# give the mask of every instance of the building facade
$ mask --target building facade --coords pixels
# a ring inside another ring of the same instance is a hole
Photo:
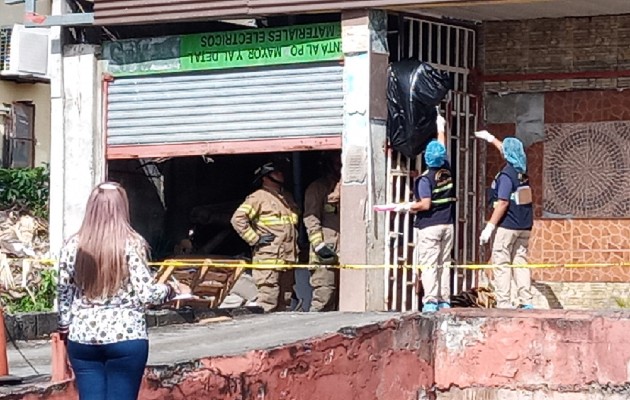
[[[33,31],[27,31],[22,24],[24,19],[24,4],[10,5],[0,1],[0,134],[2,138],[2,149],[1,158],[3,167],[33,167],[48,163],[50,159],[50,88],[47,67],[49,48],[47,29],[37,29]],[[50,13],[50,1],[41,1],[40,6],[43,12]]]
[[[410,264],[413,238],[410,216],[372,213],[372,205],[409,200],[415,160],[408,160],[388,148],[385,130],[387,70],[389,62],[412,57],[426,61],[455,75],[455,89],[443,105],[453,139],[449,156],[458,173],[457,238],[453,264],[487,263],[488,251],[478,245],[478,234],[486,219],[485,188],[502,162],[473,139],[473,131],[485,127],[499,136],[516,135],[526,143],[535,195],[536,217],[530,262],[559,264],[554,268],[535,271],[538,307],[616,307],[616,299],[630,296],[625,267],[560,268],[562,263],[628,262],[628,196],[624,192],[630,146],[625,139],[626,29],[630,7],[606,1],[594,5],[586,1],[518,2],[351,1],[289,2],[260,1],[200,2],[183,11],[167,2],[145,9],[132,2],[95,0],[93,24],[114,33],[110,40],[66,44],[53,80],[64,84],[53,96],[53,115],[63,115],[52,123],[62,132],[52,166],[54,221],[58,243],[78,226],[83,203],[93,184],[115,173],[125,177],[138,170],[164,195],[138,201],[146,212],[151,201],[157,210],[144,216],[166,215],[165,231],[183,231],[184,225],[176,223],[202,204],[231,200],[196,188],[215,185],[236,196],[246,187],[232,188],[246,174],[237,167],[260,161],[254,155],[290,154],[295,164],[309,159],[308,151],[343,150],[341,261],[348,264]],[[341,270],[341,307],[346,310],[417,309],[416,271],[387,269]],[[452,276],[457,291],[478,285],[479,274],[459,267]],[[231,169],[228,179],[212,172],[211,164]],[[182,213],[169,217],[173,209]]]

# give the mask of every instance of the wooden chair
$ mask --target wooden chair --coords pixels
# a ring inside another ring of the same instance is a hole
[[[190,286],[192,294],[198,298],[192,299],[180,300],[175,303],[176,309],[186,305],[197,307],[218,308],[228,294],[247,266],[246,262],[242,260],[226,259],[198,259],[190,258],[190,260],[195,262],[188,265],[181,265],[181,259],[179,260],[180,265],[165,265],[160,267],[157,273],[156,278],[157,282],[164,283],[173,277],[182,283]],[[215,267],[216,264],[224,264],[243,265],[243,267],[228,268],[224,267]],[[164,262],[168,263],[169,259]]]

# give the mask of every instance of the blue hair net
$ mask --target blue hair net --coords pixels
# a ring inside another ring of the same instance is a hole
[[[430,168],[437,168],[442,166],[446,158],[446,149],[444,145],[436,140],[433,140],[427,145],[424,156],[425,161],[426,165]]]
[[[520,173],[525,173],[527,170],[527,160],[523,144],[520,140],[516,138],[511,137],[505,139],[502,146],[503,150],[503,154],[506,161],[511,165]]]

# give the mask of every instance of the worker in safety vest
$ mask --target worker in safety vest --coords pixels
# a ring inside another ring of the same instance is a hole
[[[310,244],[310,264],[335,265],[339,262],[338,257],[340,234],[340,194],[341,160],[339,152],[324,156],[323,161],[326,174],[309,185],[305,193],[304,210],[304,223],[307,231]],[[335,308],[334,296],[336,288],[334,270],[327,268],[316,268],[311,271],[310,281],[313,293],[310,311],[329,311]]]
[[[502,141],[498,140],[486,130],[474,133],[476,137],[492,144],[500,151],[507,163],[503,169],[496,176],[491,186],[489,198],[493,208],[492,216],[481,233],[480,240],[481,245],[488,243],[496,228],[496,233],[492,249],[492,263],[497,266],[504,265],[527,265],[529,240],[533,222],[532,193],[527,175],[527,161],[523,144],[518,138],[510,137]],[[518,309],[532,309],[531,272],[528,268],[497,267],[494,271],[493,283],[497,300],[497,308],[512,308],[511,295],[511,282],[514,278],[517,291]]]
[[[291,291],[293,271],[284,271],[277,269],[284,264],[295,264],[298,258],[297,240],[298,208],[290,193],[283,190],[284,174],[274,163],[268,163],[255,170],[255,183],[262,181],[262,187],[247,197],[233,215],[231,221],[232,225],[236,231],[253,249],[253,264],[273,264],[276,269],[253,269],[253,277],[258,291],[256,304],[260,306],[267,312],[286,309],[284,294]],[[283,287],[283,283],[290,283],[290,287]]]
[[[415,181],[414,188],[415,202],[400,204],[395,211],[409,211],[415,214],[414,228],[415,234],[414,265],[420,266],[422,272],[421,279],[424,291],[422,312],[435,312],[439,309],[450,308],[450,263],[454,237],[454,220],[456,201],[454,183],[450,165],[447,160],[445,124],[444,118],[438,114],[437,121],[437,140],[433,140],[427,145],[424,155],[424,159],[428,169]]]

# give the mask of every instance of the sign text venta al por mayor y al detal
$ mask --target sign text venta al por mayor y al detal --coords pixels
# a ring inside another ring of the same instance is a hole
[[[341,39],[341,26],[337,23],[319,24],[266,29],[244,30],[183,36],[181,42],[181,65],[183,70],[197,70],[220,69],[269,65],[288,64],[338,60],[342,58]]]
[[[225,69],[262,66],[332,61],[343,60],[341,44],[341,23],[323,23],[319,24],[302,25],[274,28],[240,30],[168,37],[123,40],[105,43],[102,56],[109,61],[108,71],[116,76],[122,76]]]

